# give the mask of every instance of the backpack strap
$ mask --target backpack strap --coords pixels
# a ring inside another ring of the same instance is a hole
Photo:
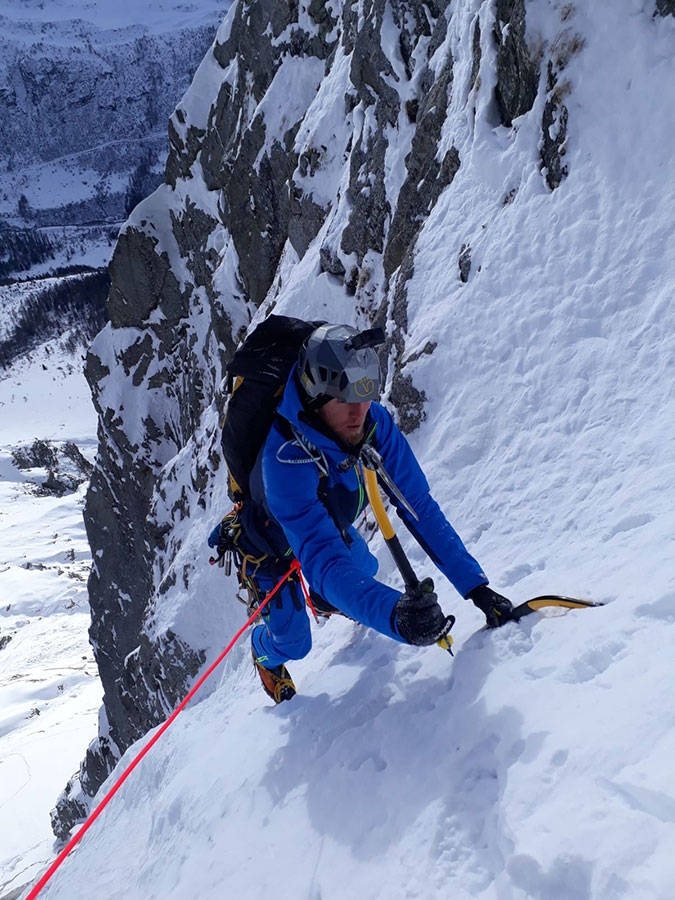
[[[319,483],[317,489],[317,498],[325,508],[347,547],[351,546],[353,540],[349,534],[340,524],[339,518],[333,506],[328,488],[328,464],[323,452],[308,440],[300,431],[281,415],[277,414],[276,419],[279,429],[288,442],[300,447],[309,455],[301,462],[313,462],[317,467],[319,474]]]

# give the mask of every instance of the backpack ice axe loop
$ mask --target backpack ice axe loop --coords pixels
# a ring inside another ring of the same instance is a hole
[[[384,506],[377,482],[378,475],[417,521],[418,517],[386,473],[383,466],[381,457],[374,448],[367,445],[361,450],[361,458],[363,465],[363,474],[366,492],[376,520],[391,554],[404,581],[405,586],[412,591],[420,590],[420,583],[400,543]],[[449,616],[450,622],[448,632],[436,642],[438,646],[452,654],[453,639],[449,632],[455,621],[455,616]]]

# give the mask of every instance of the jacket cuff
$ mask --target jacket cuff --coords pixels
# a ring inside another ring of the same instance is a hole
[[[478,588],[487,586],[490,582],[486,579],[473,587],[468,591],[464,594],[464,598],[472,600],[471,594]]]

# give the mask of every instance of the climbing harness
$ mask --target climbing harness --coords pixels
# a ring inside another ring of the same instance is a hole
[[[241,516],[244,506],[243,502],[237,501],[233,508],[221,521],[216,557],[210,557],[209,563],[223,568],[226,576],[231,574],[234,562],[238,583],[236,598],[245,605],[249,617],[255,612],[259,615],[265,593],[260,589],[256,576],[261,566],[270,559],[269,554],[255,555],[247,551],[242,541],[243,531]]]

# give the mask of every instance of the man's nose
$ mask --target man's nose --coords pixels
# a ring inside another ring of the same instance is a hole
[[[357,403],[350,404],[350,418],[352,422],[359,422],[364,418],[367,412],[369,405],[366,401]]]

